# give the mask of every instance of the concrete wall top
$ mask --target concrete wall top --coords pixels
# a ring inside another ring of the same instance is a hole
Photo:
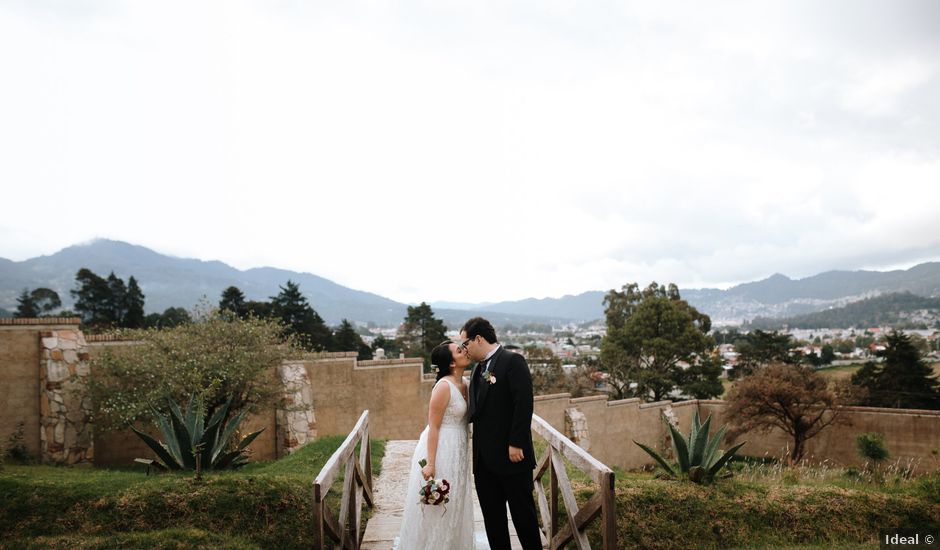
[[[52,330],[70,328],[76,328],[81,324],[81,319],[77,317],[48,317],[46,318],[0,318],[0,330]]]

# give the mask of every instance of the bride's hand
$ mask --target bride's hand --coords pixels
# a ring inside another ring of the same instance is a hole
[[[423,477],[426,481],[434,477],[435,469],[433,465],[428,464],[422,468],[421,472]]]

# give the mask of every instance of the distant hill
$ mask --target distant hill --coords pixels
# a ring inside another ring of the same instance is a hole
[[[741,284],[725,290],[715,289],[680,289],[681,296],[698,309],[710,315],[715,325],[739,324],[758,317],[783,318],[819,311],[887,293],[907,292],[923,297],[940,296],[940,261],[917,265],[909,269],[885,272],[867,271],[831,271],[796,281],[778,273],[764,280]],[[559,298],[531,299],[490,304],[485,309],[492,311],[566,318],[579,321],[603,319],[603,299],[607,291],[590,291],[578,295]]]
[[[603,299],[606,294],[606,291],[590,291],[576,295],[569,295],[559,298],[549,298],[539,299],[531,298],[518,301],[509,301],[490,304],[485,305],[486,310],[505,313],[567,319],[578,321],[588,321],[603,318]],[[483,309],[478,306],[472,306],[465,309]]]
[[[84,266],[105,277],[112,271],[126,280],[130,274],[138,279],[145,294],[147,312],[160,312],[169,307],[192,307],[204,296],[216,304],[223,289],[234,284],[251,300],[269,300],[289,278],[297,283],[312,305],[329,324],[337,324],[342,318],[388,326],[397,325],[405,316],[407,305],[372,293],[348,288],[313,274],[266,267],[241,271],[221,262],[177,258],[160,254],[144,247],[117,241],[98,240],[91,243],[69,247],[54,254],[17,262],[0,258],[0,308],[12,311],[22,289],[46,286],[58,292],[65,308],[71,307],[75,273]],[[867,271],[831,271],[796,281],[778,273],[764,280],[741,284],[728,289],[680,289],[681,295],[697,308],[711,316],[715,326],[737,324],[760,317],[783,319],[834,308],[885,294],[905,292],[922,297],[940,297],[940,261],[917,265],[909,269],[885,272]],[[596,290],[559,298],[529,299],[480,304],[445,302],[432,303],[435,313],[451,328],[456,328],[472,315],[484,315],[498,325],[512,324],[585,322],[603,319],[603,299],[607,290]]]
[[[794,317],[777,319],[758,317],[746,325],[749,328],[771,330],[786,327],[798,329],[839,328],[865,328],[885,326],[914,325],[926,325],[932,328],[940,319],[940,298],[926,298],[906,292],[887,294],[854,302],[845,306]]]
[[[242,271],[221,262],[178,258],[160,254],[147,248],[118,241],[97,240],[90,243],[68,247],[54,254],[17,262],[0,258],[0,307],[12,310],[16,308],[16,298],[24,288],[48,287],[56,291],[62,299],[64,308],[70,308],[74,302],[69,291],[74,288],[76,272],[84,266],[104,277],[112,271],[125,280],[132,274],[138,280],[146,297],[146,312],[161,312],[169,307],[193,308],[204,296],[212,303],[217,303],[223,290],[233,285],[241,289],[249,300],[267,300],[279,292],[279,287],[289,279],[299,284],[301,290],[320,315],[330,324],[336,325],[344,318],[354,321],[371,322],[385,326],[394,326],[401,322],[406,313],[407,305],[375,294],[348,288],[313,274],[266,267]],[[435,309],[435,314],[453,328],[458,327],[468,318],[479,313],[470,311]],[[548,321],[528,315],[494,315],[494,322],[519,324]]]

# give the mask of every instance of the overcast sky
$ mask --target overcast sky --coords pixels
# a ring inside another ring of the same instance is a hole
[[[0,256],[19,261],[98,237],[124,240],[176,256],[220,260],[242,269],[264,265],[314,273],[348,286],[407,302],[444,300],[474,302],[553,296],[619,287],[628,282],[676,282],[682,287],[726,286],[779,273],[801,278],[831,269],[884,269],[940,259],[940,3],[933,0],[732,2],[414,1],[238,1],[0,0]]]

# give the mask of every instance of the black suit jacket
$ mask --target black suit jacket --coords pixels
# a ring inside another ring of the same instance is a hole
[[[530,371],[523,356],[501,347],[491,359],[490,371],[496,378],[492,384],[483,379],[482,373],[485,362],[478,363],[471,373],[470,392],[473,401],[470,420],[473,424],[474,471],[483,463],[488,470],[499,475],[505,475],[533,470],[536,466],[531,431],[531,424],[533,412],[533,389]],[[524,459],[517,463],[512,463],[507,455],[509,445],[523,449]]]

